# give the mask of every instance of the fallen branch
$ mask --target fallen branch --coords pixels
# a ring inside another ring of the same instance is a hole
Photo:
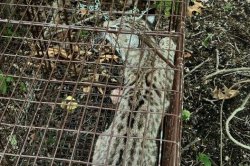
[[[209,57],[208,59],[207,59],[195,67],[183,77],[185,78],[195,71],[196,70],[202,66],[207,62],[211,60]]]
[[[205,81],[206,80],[213,77],[217,75],[229,73],[242,71],[246,71],[250,72],[250,68],[248,67],[244,67],[240,68],[236,68],[230,69],[225,69],[219,70],[204,77]]]
[[[243,80],[236,83],[232,85],[229,89],[233,89],[234,87],[244,83],[250,83],[250,79],[246,80]]]
[[[196,138],[195,139],[195,140],[190,143],[183,148],[182,149],[181,153],[182,153],[187,150],[192,146],[196,144],[198,142],[202,140],[198,137]]]
[[[234,111],[228,118],[226,121],[226,132],[230,140],[234,142],[237,145],[242,147],[243,148],[250,150],[250,146],[243,144],[235,139],[235,137],[234,139],[230,133],[229,126],[230,121],[234,118],[236,114],[245,109],[245,105],[246,105],[250,97],[250,92],[244,100],[240,107],[239,107],[235,110]]]

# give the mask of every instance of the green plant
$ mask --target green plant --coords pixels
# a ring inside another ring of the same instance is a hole
[[[155,2],[155,6],[157,10],[162,11],[164,11],[164,15],[167,17],[169,17],[171,14],[172,5],[172,1],[168,0],[160,0],[162,1]]]
[[[8,140],[10,143],[13,149],[18,149],[17,142],[16,135],[10,135],[9,137],[8,135]]]
[[[197,157],[198,161],[200,162],[205,166],[211,166],[212,164],[211,165],[211,160],[209,156],[203,153],[199,153],[199,155]]]
[[[12,24],[7,24],[4,29],[3,34],[5,36],[14,36],[14,29]]]
[[[13,81],[13,77],[8,76],[4,76],[1,70],[0,71],[0,93],[2,94],[6,94],[8,89],[9,84]]]
[[[202,41],[202,45],[206,48],[208,48],[208,46],[212,40],[212,38],[214,35],[215,34],[208,33],[207,37]]]
[[[56,136],[50,135],[49,136],[47,140],[47,142],[48,146],[52,146],[55,145],[56,141]]]
[[[226,4],[223,8],[225,12],[230,11],[234,8],[232,4],[229,2],[227,3]]]
[[[84,39],[86,39],[89,35],[89,31],[83,30],[81,30],[80,33],[80,37]]]
[[[191,114],[191,112],[185,109],[182,111],[182,120],[186,121],[190,120]]]
[[[23,92],[27,92],[27,87],[26,87],[25,83],[21,82],[20,83],[20,90]]]

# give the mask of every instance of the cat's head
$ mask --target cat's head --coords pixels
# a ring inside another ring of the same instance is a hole
[[[136,54],[139,52],[140,42],[141,42],[139,37],[136,33],[142,33],[146,31],[151,31],[147,23],[143,19],[139,19],[131,17],[120,17],[120,18],[113,21],[106,21],[103,26],[107,28],[109,30],[114,31],[109,33],[104,33],[105,37],[105,39],[109,41],[111,44],[116,50],[123,60],[124,62],[126,59],[127,55],[129,49],[131,54],[134,49],[133,53]],[[159,47],[157,47],[158,45],[156,41],[154,40],[152,36],[151,40],[154,44],[156,49],[158,49],[159,48],[165,58],[169,59],[172,63],[174,62],[174,58],[176,46],[172,39],[168,37],[162,38],[159,43]]]
[[[125,61],[127,52],[130,48],[130,50],[136,49],[138,48],[140,44],[140,40],[139,37],[136,33],[137,31],[135,27],[137,27],[132,23],[140,24],[144,24],[143,27],[147,23],[142,20],[137,20],[137,22],[135,22],[136,18],[128,18],[120,17],[119,19],[112,21],[106,21],[103,26],[107,28],[109,32],[110,31],[114,31],[109,33],[104,33],[105,37],[105,39],[109,41],[111,44],[116,50],[123,60]],[[146,25],[145,28],[146,30]]]

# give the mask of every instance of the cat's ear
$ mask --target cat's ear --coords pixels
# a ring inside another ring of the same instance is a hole
[[[159,45],[161,49],[163,56],[168,59],[172,62],[174,62],[175,51],[176,49],[176,45],[172,39],[168,37],[164,37],[166,38],[162,38],[159,43]]]

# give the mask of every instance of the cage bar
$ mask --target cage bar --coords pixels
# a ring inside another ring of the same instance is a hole
[[[186,1],[169,0],[153,1],[123,0],[119,1],[97,0],[88,1],[78,0],[2,0],[0,4],[0,153],[0,165],[71,165],[75,166],[96,164],[93,161],[97,140],[106,137],[125,141],[124,148],[124,155],[128,155],[129,144],[129,139],[133,142],[141,141],[142,151],[139,157],[142,165],[147,152],[147,146],[143,143],[148,142],[156,145],[157,152],[155,165],[180,165],[181,116],[183,80],[182,72],[183,66],[184,28]],[[118,130],[113,123],[120,112],[121,107],[121,101],[131,103],[131,110],[125,110],[129,116],[126,122],[128,129],[132,129],[136,117],[149,117],[140,125],[149,127],[144,128],[143,135],[131,135],[129,130],[123,135],[104,134],[107,129]],[[161,73],[174,73],[173,83],[169,84],[163,78],[163,88],[152,86],[148,89],[135,83],[139,80],[140,84],[147,85],[147,81],[154,83],[153,73],[151,80],[143,80],[138,73],[142,73],[149,71]],[[148,109],[151,105],[140,102],[143,97],[149,104],[152,99],[143,96],[144,93],[167,96],[161,102],[161,112],[155,112]],[[158,134],[154,137],[149,134],[150,125],[154,123],[150,118],[157,117],[160,122],[159,127],[155,129]],[[150,68],[150,63],[145,63],[145,54],[152,57],[165,65]],[[132,71],[138,71],[133,76],[138,77],[133,85],[125,84],[128,79],[126,74]],[[129,62],[129,53],[138,51],[141,56],[133,55],[139,65],[135,66]],[[170,38],[169,48],[160,49],[160,41],[164,38]],[[138,93],[137,97],[126,98],[128,89],[133,89]],[[129,37],[129,45],[117,45],[122,39],[117,36]],[[130,28],[123,28],[122,18],[126,19]],[[116,146],[107,144],[102,147],[111,149]],[[170,52],[175,52],[174,61],[171,61]],[[117,165],[127,165],[124,160]],[[116,27],[113,22],[120,19]],[[136,40],[130,46],[131,39]],[[113,156],[107,156],[108,162]],[[170,47],[174,43],[176,48]],[[135,102],[134,98],[141,99]],[[143,20],[140,25],[138,20]]]

